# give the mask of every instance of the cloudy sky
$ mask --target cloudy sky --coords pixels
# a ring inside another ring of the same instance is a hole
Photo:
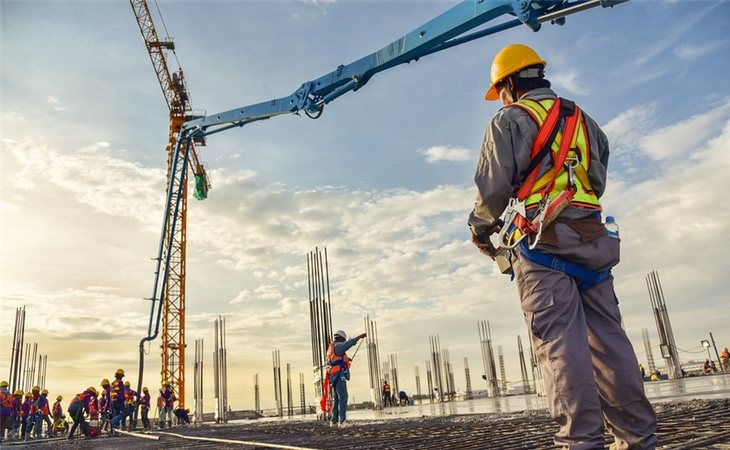
[[[468,357],[474,386],[482,389],[477,321],[490,320],[494,341],[504,348],[508,380],[520,380],[516,338],[527,337],[514,285],[470,245],[466,220],[474,200],[473,176],[484,127],[500,105],[483,101],[492,57],[504,45],[517,42],[531,45],[549,62],[547,74],[560,94],[575,100],[603,126],[612,143],[609,183],[603,202],[606,213],[614,215],[622,230],[622,262],[614,271],[625,326],[641,360],[645,360],[640,328],[648,328],[658,358],[658,340],[644,279],[652,269],[659,272],[682,360],[701,359],[706,355],[699,342],[712,332],[719,347],[730,345],[727,319],[730,220],[727,176],[730,171],[730,45],[726,30],[730,9],[723,1],[635,1],[607,10],[593,10],[569,17],[563,27],[547,25],[537,34],[521,26],[378,74],[366,87],[332,102],[318,121],[288,115],[212,136],[201,151],[213,184],[207,201],[190,200],[188,213],[187,306],[188,380],[192,380],[193,340],[205,339],[207,368],[212,367],[213,321],[219,314],[227,317],[230,403],[234,409],[253,409],[253,376],[260,373],[263,407],[273,406],[271,351],[280,349],[282,362],[311,381],[306,255],[316,247],[328,248],[334,327],[362,333],[366,314],[378,323],[382,359],[397,353],[403,389],[415,391],[414,366],[424,374],[430,335],[439,335],[456,369],[456,387],[464,390],[463,359]],[[121,368],[136,374],[138,341],[146,334],[154,267],[163,207],[168,113],[128,1],[74,1],[2,0],[1,62],[2,68],[2,297],[0,377],[7,375],[15,307],[27,307],[26,338],[48,356],[47,388],[67,397]],[[381,48],[457,3],[448,1],[158,1],[196,107],[213,113],[289,95],[302,84]],[[364,349],[355,361],[351,394],[357,402],[369,398]],[[159,372],[158,339],[148,354],[145,383],[154,386]],[[212,411],[212,369],[206,372],[206,411]],[[167,35],[161,21],[156,19],[159,34]]]

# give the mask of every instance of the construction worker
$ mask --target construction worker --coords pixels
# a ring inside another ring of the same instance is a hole
[[[726,372],[730,372],[730,352],[727,347],[724,347],[721,352],[720,355],[720,360],[721,370]]]
[[[21,434],[24,440],[28,440],[34,424],[31,414],[31,405],[32,393],[28,392],[24,394],[24,400],[21,405],[21,409],[20,413],[21,419]]]
[[[21,409],[23,401],[24,392],[19,389],[14,392],[13,397],[14,402],[12,416],[12,428],[11,433],[14,439],[20,439],[20,430],[22,422],[22,416]]]
[[[48,399],[48,389],[43,389],[37,402],[38,410],[36,413],[35,425],[36,429],[36,436],[40,438],[42,436],[43,424],[46,423],[47,437],[52,437],[53,432],[52,429],[52,423],[50,419],[50,407]]]
[[[500,262],[510,263],[521,299],[521,307],[540,366],[547,393],[550,414],[561,427],[554,437],[556,445],[573,448],[597,448],[604,444],[603,422],[616,439],[612,449],[647,449],[656,447],[656,416],[645,395],[635,353],[622,327],[610,269],[619,262],[619,238],[609,236],[600,219],[600,198],[605,188],[609,148],[607,138],[596,122],[571,101],[558,98],[543,73],[547,63],[532,48],[515,43],[504,48],[495,56],[491,69],[491,81],[485,99],[500,100],[503,106],[487,126],[476,171],[477,199],[468,221],[472,234],[472,241],[482,253]],[[489,237],[503,229],[499,245],[513,248],[505,255],[496,249]]]
[[[167,427],[172,428],[172,421],[174,405],[176,397],[169,381],[163,381],[163,390],[161,390],[162,406],[160,407],[159,420],[159,428],[165,428],[165,419],[167,419]]]
[[[9,385],[7,381],[0,381],[0,442],[4,442],[6,430],[10,428],[14,406],[14,399],[8,388]]]
[[[58,395],[55,402],[52,407],[51,412],[53,419],[53,430],[55,436],[60,430],[64,414],[63,413],[63,408],[61,402],[64,398],[60,395]]]
[[[104,378],[106,379],[102,379],[100,384],[102,388],[100,401],[101,419],[100,429],[105,430],[110,424],[113,417],[112,405],[111,398],[111,385],[108,379]]]
[[[150,396],[148,388],[145,386],[142,390],[143,394],[139,398],[138,402],[140,406],[141,411],[141,415],[143,426],[145,430],[150,430],[150,424],[148,417],[150,408]]]
[[[177,420],[178,425],[190,425],[189,412],[191,410],[185,408],[179,403],[177,408],[174,410],[174,414]]]
[[[87,432],[88,424],[85,419],[85,414],[90,414],[91,410],[90,403],[92,399],[97,396],[97,391],[92,385],[84,391],[73,398],[68,408],[68,412],[70,417],[74,422],[71,428],[67,439],[73,439],[76,428],[80,426],[82,435],[86,436]]]
[[[33,425],[32,430],[35,438],[42,438],[41,415],[41,409],[40,405],[41,399],[41,388],[37,385],[32,387],[32,395],[30,403],[30,408],[29,421],[32,421]]]
[[[383,405],[384,407],[388,405],[393,406],[393,403],[391,395],[391,388],[387,381],[384,381],[382,389],[382,395]]]
[[[129,380],[124,383],[125,387],[125,418],[122,422],[122,426],[125,426],[125,421],[128,417],[129,423],[128,430],[131,431],[136,427],[136,418],[134,416],[136,409],[136,404],[138,396],[136,391],[132,389]]]
[[[125,385],[122,379],[125,375],[124,370],[120,368],[115,373],[115,378],[111,385],[111,389],[110,393],[111,397],[111,404],[112,414],[111,425],[112,429],[119,428],[121,423],[126,417]]]
[[[350,359],[345,352],[359,341],[367,335],[364,333],[352,339],[348,340],[347,335],[342,329],[335,332],[333,340],[329,345],[327,353],[327,357],[329,368],[327,372],[329,383],[333,390],[334,396],[330,425],[333,426],[345,427],[350,425],[346,420],[347,401],[348,399],[347,382],[350,377]]]

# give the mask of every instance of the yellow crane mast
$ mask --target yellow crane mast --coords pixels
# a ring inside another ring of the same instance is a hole
[[[163,297],[161,351],[161,381],[169,381],[180,403],[184,408],[185,394],[185,295],[186,261],[187,182],[187,177],[173,171],[173,158],[182,125],[187,121],[193,119],[191,104],[182,69],[178,67],[177,72],[169,69],[166,53],[173,56],[176,61],[174,42],[170,39],[160,40],[157,32],[146,0],[129,0],[169,110],[169,140],[166,148],[168,165],[167,176],[168,185],[172,184],[174,188],[173,192],[180,192],[180,207],[176,216],[167,224],[164,243],[166,252],[170,248],[170,269],[167,276],[165,293]],[[189,147],[192,171],[195,177],[195,198],[201,200],[206,198],[209,184],[205,170],[201,162],[194,142]],[[205,145],[204,140],[197,140],[197,145]],[[174,215],[174,208],[170,209],[169,214]],[[181,146],[181,152],[185,152],[185,147]]]

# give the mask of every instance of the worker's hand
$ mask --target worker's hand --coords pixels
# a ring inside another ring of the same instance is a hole
[[[358,336],[356,337],[359,339],[365,338],[368,335],[365,333],[363,333]]]
[[[480,252],[494,260],[496,255],[497,250],[493,245],[489,237],[492,233],[500,231],[497,226],[496,231],[488,231],[478,235],[472,233],[471,239],[473,244],[477,247]]]

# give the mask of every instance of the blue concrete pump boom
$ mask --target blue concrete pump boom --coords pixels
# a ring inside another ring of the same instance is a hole
[[[148,333],[140,342],[140,387],[143,373],[144,344],[155,339],[158,333],[165,285],[170,267],[170,248],[165,252],[164,244],[165,233],[169,225],[174,230],[176,222],[170,218],[177,216],[182,195],[180,191],[175,192],[174,185],[179,189],[184,185],[192,140],[200,141],[209,135],[282,114],[304,112],[309,118],[318,118],[322,113],[325,105],[346,93],[360,89],[376,74],[396,66],[470,41],[524,24],[533,31],[538,31],[543,23],[548,22],[561,25],[565,22],[565,16],[598,6],[610,7],[629,0],[466,0],[379,50],[347,65],[340,65],[333,71],[317,79],[306,82],[289,96],[206,116],[184,123],[179,137],[170,172],[179,176],[179,181],[170,176],[161,239],[158,254]],[[512,18],[466,35],[464,34],[502,16],[514,16]]]

